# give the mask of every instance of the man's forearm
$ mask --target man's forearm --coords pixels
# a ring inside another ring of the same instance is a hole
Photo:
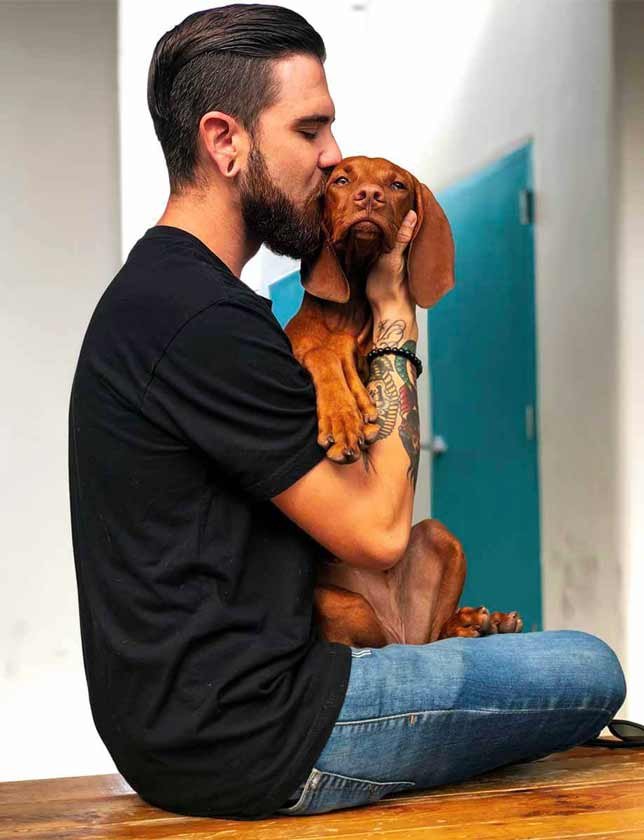
[[[392,354],[376,357],[371,363],[367,389],[378,411],[378,423],[381,432],[365,453],[365,466],[378,476],[383,500],[382,516],[389,519],[392,529],[408,535],[411,525],[414,491],[417,478],[420,446],[419,431],[419,418],[415,368],[406,358]],[[418,331],[414,309],[404,306],[389,305],[382,309],[373,309],[374,327],[373,341],[375,347],[386,345],[416,350]]]

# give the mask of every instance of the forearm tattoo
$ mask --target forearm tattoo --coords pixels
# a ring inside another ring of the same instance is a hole
[[[400,413],[399,435],[410,460],[410,464],[407,474],[415,490],[418,471],[420,443],[419,418],[415,369],[409,361],[401,356],[387,354],[376,358],[371,362],[369,378],[366,387],[378,411],[377,423],[381,428],[376,440],[388,437],[395,428],[397,419]],[[405,321],[400,319],[393,321],[382,321],[377,325],[375,346],[400,346],[415,352],[417,342],[410,340],[401,343],[406,327]]]

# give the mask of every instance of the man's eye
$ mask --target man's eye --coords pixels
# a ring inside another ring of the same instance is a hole
[[[316,133],[312,133],[303,131],[300,131],[300,133],[309,139],[315,139],[317,136],[317,131]]]
[[[403,183],[399,181],[394,181],[392,185],[393,186],[395,186],[398,190],[398,188],[407,189],[406,185]]]
[[[350,182],[347,180],[349,179],[344,176],[340,176],[334,180],[334,183],[337,184],[341,181]]]

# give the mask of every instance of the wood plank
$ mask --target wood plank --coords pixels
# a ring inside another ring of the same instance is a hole
[[[375,833],[391,839],[426,836],[436,840],[457,837],[462,840],[521,840],[589,835],[610,831],[628,832],[632,836],[644,837],[643,784],[620,784],[594,785],[579,789],[524,791],[512,796],[505,793],[459,798],[437,796],[433,802],[426,797],[420,802],[390,802],[313,817],[284,818],[247,822],[176,817],[157,810],[146,819],[132,821],[122,812],[115,822],[93,806],[80,812],[66,813],[64,808],[43,813],[33,822],[33,815],[9,815],[8,831],[0,830],[1,838],[37,840],[114,840],[203,840],[213,838],[267,840],[335,838],[339,840],[359,840]]]
[[[631,773],[640,773],[638,777],[644,777],[644,749],[604,750],[593,748],[578,747],[561,753],[553,753],[539,760],[507,766],[456,784],[441,786],[440,791],[446,794],[475,790],[500,789],[505,780],[512,790],[523,778],[533,786],[543,779],[549,784],[561,774],[573,773],[608,780],[624,777],[632,778]],[[116,774],[15,781],[0,783],[0,805],[34,799],[44,802],[59,799],[82,799],[133,794],[132,789],[120,775]]]
[[[579,748],[562,753],[555,753],[543,759],[502,768],[459,784],[391,797],[375,805],[310,817],[277,817],[261,821],[246,821],[188,818],[158,810],[142,802],[118,775],[19,782],[0,784],[0,839],[5,840],[104,840],[204,840],[210,838],[268,840],[333,838],[352,840],[376,833],[395,840],[403,836],[458,840],[522,840],[546,838],[644,838],[644,750],[602,750],[591,748]]]
[[[78,800],[103,796],[132,795],[132,789],[119,774],[115,774],[19,781],[0,783],[0,808],[4,805],[14,802],[22,802],[33,799],[43,802],[59,799]]]

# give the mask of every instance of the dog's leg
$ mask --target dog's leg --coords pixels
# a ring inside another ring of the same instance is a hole
[[[387,636],[370,603],[360,594],[332,585],[319,585],[315,587],[314,600],[316,619],[323,636],[329,641],[336,642],[356,647],[383,647],[388,643]]]
[[[522,632],[523,621],[517,612],[508,613],[490,612],[485,606],[457,608],[464,584],[466,572],[466,562],[461,543],[439,520],[426,519],[414,526],[407,551],[402,559],[393,570],[397,578],[405,639],[407,643],[431,642],[455,636],[476,637],[500,633]]]
[[[466,574],[466,560],[461,543],[442,523],[434,519],[425,519],[413,526],[407,549],[402,559],[389,573],[392,577],[392,586],[397,589],[405,640],[407,644],[422,644],[438,640],[445,624],[455,613],[463,590]]]
[[[310,373],[316,392],[318,423],[318,443],[327,450],[327,456],[336,463],[350,463],[359,459],[361,450],[376,439],[381,428],[374,422],[367,421],[377,419],[377,409],[373,406],[363,385],[356,379],[366,396],[359,406],[351,386],[355,386],[355,382],[347,383],[342,359],[334,349],[318,347],[308,351],[304,358],[304,365]]]
[[[386,571],[363,569],[337,561],[323,563],[318,574],[318,583],[358,593],[370,604],[385,634],[387,643],[403,643],[420,644],[438,640],[443,626],[455,613],[465,580],[465,558],[459,541],[438,521],[427,519],[412,527],[409,543],[404,555],[395,567]]]
[[[322,622],[323,631],[331,641],[342,641],[338,633],[355,640],[344,643],[375,647],[395,643],[424,644],[455,636],[464,637],[478,637],[497,633],[522,632],[523,622],[518,613],[490,613],[486,607],[458,607],[466,577],[466,561],[460,541],[438,520],[426,519],[412,527],[409,543],[403,556],[393,569],[382,571],[359,568],[336,560],[322,562],[318,575],[318,585],[345,595],[327,596],[326,622]],[[324,628],[329,631],[336,619],[342,626],[334,635],[327,635]],[[325,614],[318,608],[318,621]]]

